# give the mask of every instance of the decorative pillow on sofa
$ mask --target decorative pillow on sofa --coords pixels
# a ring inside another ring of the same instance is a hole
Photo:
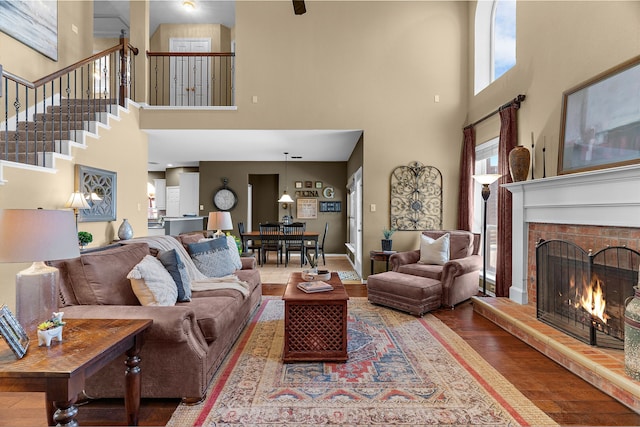
[[[238,251],[234,236],[228,235],[230,236],[226,236],[227,242],[227,249],[229,253],[229,256],[236,270],[242,269],[242,262],[240,258],[240,254]],[[214,239],[211,238],[204,238],[199,240],[199,242],[204,242],[209,241]]]
[[[418,263],[423,264],[430,264],[443,265],[449,261],[450,239],[449,233],[446,233],[439,238],[434,240],[434,239],[423,234],[421,234],[420,252],[420,258]]]
[[[236,269],[229,251],[226,238],[219,238],[217,239],[207,239],[202,242],[188,244],[188,251],[196,267],[204,274],[209,277],[221,277],[233,274]]]
[[[177,287],[171,276],[159,260],[151,255],[146,255],[129,273],[126,277],[130,279],[133,291],[142,305],[155,306],[171,306],[175,305],[178,295]]]
[[[178,294],[177,301],[182,302],[191,301],[191,283],[185,265],[175,249],[163,251],[158,252],[157,258],[169,273],[176,284]]]

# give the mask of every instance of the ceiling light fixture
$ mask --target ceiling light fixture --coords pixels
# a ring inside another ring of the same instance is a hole
[[[291,197],[287,192],[288,188],[287,164],[287,158],[288,152],[285,152],[285,190],[282,196],[278,199],[278,203],[293,203],[293,199]]]
[[[196,7],[195,0],[183,0],[182,4],[185,9],[189,11],[194,10]]]

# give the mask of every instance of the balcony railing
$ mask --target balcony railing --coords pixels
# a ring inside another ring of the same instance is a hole
[[[156,106],[192,107],[234,106],[234,66],[235,54],[231,52],[146,52],[149,59],[149,104]]]

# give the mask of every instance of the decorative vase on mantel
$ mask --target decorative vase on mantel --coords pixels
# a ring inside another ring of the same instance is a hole
[[[125,218],[120,226],[118,230],[118,236],[120,240],[128,240],[132,238],[133,236],[133,230],[130,224],[126,218]]]
[[[518,145],[511,150],[508,157],[509,161],[509,166],[511,177],[513,182],[525,181],[528,177],[530,164],[530,153],[529,149],[522,145]]]

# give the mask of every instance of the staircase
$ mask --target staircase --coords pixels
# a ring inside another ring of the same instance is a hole
[[[4,130],[0,136],[0,159],[12,162],[44,167],[53,167],[52,159],[55,154],[59,154],[67,156],[71,155],[70,148],[74,144],[84,146],[86,133],[95,134],[100,123],[106,125],[108,114],[117,114],[118,107],[116,99],[62,99],[62,105],[55,105],[46,107],[46,113],[36,113],[30,121],[19,121],[12,126],[17,130]]]
[[[72,146],[84,147],[86,134],[95,134],[100,126],[106,126],[109,114],[118,115],[118,107],[124,107],[128,99],[132,99],[135,79],[135,64],[131,57],[138,54],[138,49],[130,45],[123,35],[119,44],[82,60],[38,80],[31,82],[0,67],[0,169],[0,185],[4,183],[1,169],[6,166],[29,168],[53,168],[55,157],[70,157]]]

